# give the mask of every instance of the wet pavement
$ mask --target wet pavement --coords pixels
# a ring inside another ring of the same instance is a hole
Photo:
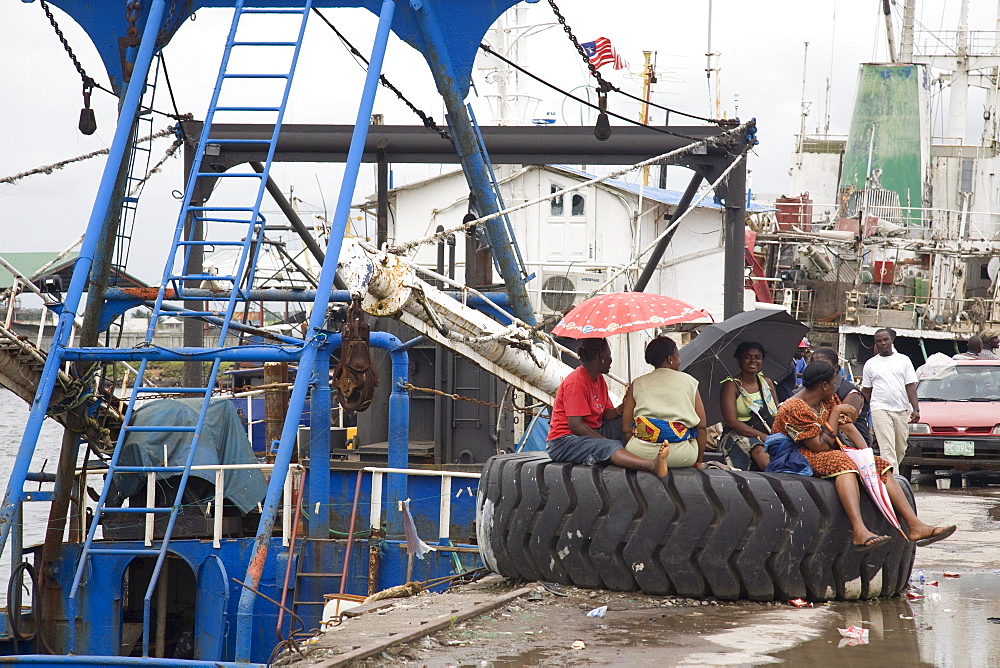
[[[786,603],[714,602],[566,588],[569,597],[558,597],[545,591],[538,601],[519,600],[489,614],[408,645],[388,651],[365,665],[472,666],[506,668],[547,665],[604,665],[751,666],[783,663],[796,666],[827,666],[837,661],[852,666],[1000,666],[1000,487],[936,490],[924,485],[915,490],[920,516],[931,524],[959,524],[959,531],[950,539],[918,550],[912,581],[912,595],[924,598],[900,598],[870,602],[837,602],[798,609]],[[843,637],[839,630],[853,626],[868,631],[864,645]],[[609,608],[604,618],[587,617],[587,610],[606,604]]]

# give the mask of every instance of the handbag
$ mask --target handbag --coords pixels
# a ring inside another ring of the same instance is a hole
[[[688,427],[682,423],[646,417],[636,417],[633,422],[633,434],[640,440],[652,443],[661,443],[665,441],[671,443],[685,442],[697,436],[697,429]]]

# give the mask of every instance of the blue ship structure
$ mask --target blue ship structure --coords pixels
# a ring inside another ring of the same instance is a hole
[[[364,595],[410,581],[441,582],[482,566],[474,537],[478,467],[457,465],[436,453],[411,469],[411,377],[421,337],[404,342],[390,331],[366,332],[367,346],[387,351],[389,374],[378,381],[387,446],[380,461],[331,461],[331,357],[348,345],[330,314],[337,303],[358,302],[337,272],[360,164],[371,159],[370,121],[387,45],[392,32],[423,55],[447,110],[449,148],[465,172],[476,213],[485,218],[501,209],[482,134],[466,106],[473,62],[486,30],[518,0],[131,0],[127,3],[51,0],[85,30],[100,54],[119,104],[119,119],[71,280],[58,306],[58,328],[39,372],[40,382],[0,510],[0,542],[15,562],[6,616],[0,623],[0,662],[45,665],[264,665],[296,631],[318,628],[328,594]],[[256,289],[254,281],[266,224],[261,209],[273,163],[294,152],[297,133],[281,132],[309,15],[326,8],[365,8],[379,18],[355,122],[344,136],[344,174],[314,290]],[[159,287],[132,291],[108,284],[136,211],[135,187],[142,179],[141,137],[154,84],[152,63],[183,22],[201,8],[231,8],[234,16],[205,120],[177,124],[179,136],[193,138],[182,202]],[[272,461],[259,465],[231,403],[214,392],[230,364],[284,362],[296,367],[280,437],[264,445]],[[504,216],[482,222],[504,284],[500,302],[521,324],[536,325],[516,242]],[[719,188],[727,220],[727,311],[742,303],[744,166]],[[301,336],[270,334],[265,339],[242,319],[249,304],[263,301],[309,302]],[[615,129],[616,140],[633,138],[633,150],[604,151],[623,161],[640,160],[721,132],[718,127],[697,127],[651,139]],[[745,135],[676,160],[699,172],[690,190],[742,156],[755,142],[752,124]],[[139,304],[152,312],[145,343],[129,348],[97,345],[113,320]],[[67,427],[55,475],[29,470],[43,420],[57,412]],[[97,367],[123,361],[138,364],[132,391],[120,403],[88,382]],[[156,346],[157,323],[168,317],[209,324],[210,337],[174,349]],[[23,547],[20,520],[24,502],[52,505],[45,544]],[[75,467],[84,447],[110,455],[85,472],[105,480],[91,518],[83,516],[87,481]],[[186,362],[183,386],[157,389],[144,382],[149,362]],[[239,258],[229,273],[208,273],[201,264],[205,250],[229,248]],[[239,202],[209,195],[225,181],[251,184]],[[414,536],[431,537],[433,552],[413,559]],[[268,53],[257,72],[243,68],[246,54]],[[254,119],[251,132],[226,123],[231,115]],[[576,143],[564,128],[534,128],[554,131],[564,147]],[[31,606],[22,607],[21,583],[32,587]],[[307,447],[298,446],[301,425],[311,428]],[[279,26],[270,38],[246,27]],[[526,162],[523,149],[510,151],[510,162]],[[566,148],[556,160],[572,163],[575,153]],[[62,541],[69,516],[70,541]],[[78,339],[72,330],[83,319]]]
[[[308,460],[329,461],[330,392],[328,378],[331,353],[340,346],[340,334],[326,328],[337,264],[390,31],[425,57],[448,106],[457,147],[474,145],[475,138],[464,107],[476,51],[486,30],[515,0],[469,2],[465,0],[197,2],[146,0],[129,4],[59,0],[51,2],[81,25],[98,49],[120,103],[120,117],[73,276],[60,306],[59,320],[0,513],[0,538],[20,555],[18,516],[24,501],[55,501],[69,489],[73,466],[60,468],[53,491],[32,491],[31,455],[58,384],[60,367],[68,362],[80,367],[120,360],[137,361],[139,376],[128,402],[106,475],[174,480],[167,503],[112,506],[108,497],[114,487],[106,483],[84,541],[60,544],[43,564],[41,547],[24,551],[35,583],[32,610],[21,611],[15,596],[2,641],[6,662],[84,665],[265,663],[294,621],[275,604],[284,598],[307,629],[317,627],[326,592],[368,593],[370,576],[375,589],[413,579],[428,580],[479,566],[476,550],[452,546],[449,526],[465,528],[455,539],[468,544],[474,526],[475,477],[456,479],[455,491],[466,490],[467,503],[456,502],[443,529],[438,530],[442,477],[408,477],[394,472],[376,475],[376,507],[388,509],[378,521],[387,536],[361,542],[344,569],[347,526],[363,527],[372,502],[372,472],[318,468],[304,478],[301,507],[309,510],[296,543],[275,535],[301,414],[309,401],[312,433]],[[250,294],[264,223],[260,210],[307,21],[314,8],[366,7],[379,21],[351,141],[325,263],[320,274],[305,335],[272,343],[226,346],[226,336],[239,329],[239,315]],[[231,7],[235,11],[220,71],[196,150],[163,279],[151,302],[150,343],[158,320],[166,316],[211,319],[214,339],[199,347],[165,350],[150,344],[129,349],[69,344],[74,318],[84,314],[83,295],[101,300],[101,326],[134,302],[110,299],[95,285],[113,260],[106,242],[112,222],[126,218],[136,203],[126,196],[136,147],[133,143],[153,59],[192,12],[208,7]],[[292,362],[300,370],[291,389],[288,412],[254,532],[243,538],[184,538],[184,497],[194,481],[210,477],[198,469],[196,454],[210,437],[214,387],[225,362]],[[184,401],[194,417],[189,423],[142,424],[134,418],[147,387],[142,382],[148,361],[200,361],[211,367],[202,384],[169,389],[165,402]],[[407,351],[394,335],[373,331],[368,345],[388,351],[392,362],[389,422],[387,470],[406,470],[409,414]],[[185,458],[148,465],[122,455],[125,443],[143,435],[179,436],[190,444]],[[407,571],[403,520],[398,508],[406,499],[420,529],[440,534],[436,541],[453,551],[435,551]],[[260,153],[263,170],[215,171],[205,146],[242,142]],[[213,119],[224,112],[247,113],[272,129],[264,140],[214,139]],[[224,179],[248,179],[259,185],[256,198],[236,207],[204,202],[203,188]],[[228,276],[204,274],[189,261],[193,251],[223,245],[240,250],[238,269]],[[497,210],[481,150],[462,155],[482,211]],[[239,71],[230,59],[257,48],[285,54],[280,66],[260,72]],[[266,40],[241,38],[240,25],[262,20],[298,24],[289,34]],[[270,96],[258,95],[233,103],[219,97],[233,81],[269,84]],[[107,539],[114,518],[154,527],[150,537]],[[208,303],[184,291],[208,279],[225,288]],[[237,238],[195,238],[194,226],[240,228]],[[522,317],[533,323],[523,284],[514,276],[511,293]],[[64,442],[63,459],[75,463],[81,439]],[[510,242],[496,245],[499,253],[513,253]],[[95,539],[98,525],[104,524],[105,540]],[[101,410],[91,397],[91,414]]]

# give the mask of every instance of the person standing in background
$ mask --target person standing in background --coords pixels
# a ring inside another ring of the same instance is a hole
[[[911,360],[905,355],[895,351],[893,345],[895,334],[893,330],[884,328],[876,331],[874,338],[874,350],[876,354],[863,364],[862,392],[870,407],[873,427],[881,456],[891,464],[895,472],[899,472],[899,465],[905,455],[908,435],[908,423],[919,421],[919,406],[916,391],[917,377]]]
[[[994,354],[990,353],[990,357],[984,357],[983,341],[981,337],[977,336],[973,336],[968,339],[966,352],[953,355],[953,359],[960,360],[996,359]]]
[[[998,354],[997,349],[1000,348],[1000,332],[993,329],[988,329],[981,332],[980,337],[983,345],[983,349],[979,356],[979,359],[1000,359],[1000,354]]]
[[[779,403],[783,402],[794,394],[801,387],[802,381],[802,374],[808,362],[806,358],[810,345],[807,339],[803,338],[794,353],[787,372],[776,382],[776,393]]]

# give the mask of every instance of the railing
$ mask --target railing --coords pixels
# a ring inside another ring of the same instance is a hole
[[[239,470],[273,471],[273,464],[217,464],[213,465],[196,465],[191,467],[191,471],[215,471],[214,498],[208,509],[213,518],[213,547],[218,549],[221,545],[223,522],[223,500],[225,496],[224,471]],[[301,481],[304,470],[302,466],[295,464],[289,466],[289,473],[286,477],[283,489],[282,536],[282,545],[287,546],[290,533],[293,513],[292,490],[296,482]],[[145,513],[144,542],[145,546],[151,546],[155,533],[155,513]],[[146,495],[146,507],[151,508],[155,506],[156,472],[148,472],[147,476]],[[77,472],[84,476],[83,484],[85,487],[87,476],[91,473],[99,473],[103,475],[106,471],[85,469]]]
[[[940,208],[900,206],[894,209],[901,220],[896,223],[883,221],[892,225],[884,228],[882,234],[889,234],[903,239],[927,241],[936,240],[959,240],[972,242],[993,241],[1000,237],[1000,212],[964,211]],[[799,228],[801,232],[810,233],[833,229],[834,219],[841,206],[835,203],[813,201],[811,206],[814,213],[812,222],[804,224]],[[869,216],[874,217],[876,211],[869,210]]]
[[[966,52],[970,55],[995,55],[1000,52],[1000,46],[998,42],[1000,38],[1000,32],[996,31],[970,30],[965,31],[953,30],[941,30],[929,31],[919,30],[914,32],[914,54],[921,56],[957,56],[960,44],[964,42]]]
[[[383,486],[383,475],[388,474],[401,474],[409,476],[441,477],[441,488],[439,504],[438,536],[439,541],[443,543],[450,540],[451,496],[453,478],[480,479],[482,475],[478,473],[466,472],[414,469],[406,469],[379,467],[365,467],[363,470],[372,474],[370,515],[369,519],[371,528],[380,529],[381,525]]]
[[[981,326],[1000,321],[1000,304],[996,300],[979,298],[959,298],[907,295],[881,294],[877,291],[850,290],[846,294],[848,303],[875,313],[876,323],[861,322],[871,318],[871,314],[847,313],[847,324],[868,325],[886,325],[879,317],[880,313],[909,314],[912,321],[910,328],[927,329],[926,325],[932,323],[938,328],[943,326],[953,331],[972,332]],[[905,326],[898,323],[894,326]]]

